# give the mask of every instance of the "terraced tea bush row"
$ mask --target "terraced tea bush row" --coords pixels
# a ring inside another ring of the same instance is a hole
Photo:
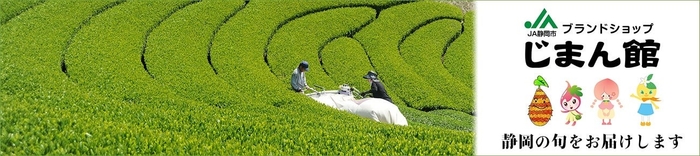
[[[28,9],[29,9],[46,1],[44,0],[2,0],[4,1],[0,1],[0,25],[2,25],[12,18],[15,17]]]
[[[66,64],[72,78],[79,84],[87,87],[92,91],[100,92],[110,97],[128,102],[139,103],[165,103],[173,101],[174,93],[166,87],[153,80],[144,69],[140,59],[144,40],[148,30],[168,14],[196,2],[187,0],[171,0],[167,1],[128,1],[105,12],[90,20],[91,24],[83,28],[76,36],[66,55]]]
[[[72,85],[61,85],[68,81],[59,68],[60,53],[73,30],[80,25],[81,20],[90,16],[94,8],[100,8],[113,2],[111,1],[96,1],[92,2],[84,1],[79,1],[53,2],[40,5],[24,13],[18,17],[16,22],[11,21],[1,27],[2,33],[0,43],[2,43],[0,57],[0,72],[0,95],[7,96],[17,96],[29,99],[41,97],[48,92],[57,93],[58,90],[68,88]],[[61,14],[56,14],[52,12],[61,12]],[[85,8],[83,9],[71,10],[77,8]],[[35,46],[40,43],[41,46]]]
[[[293,68],[294,70],[302,59],[311,62],[310,71],[305,73],[309,78],[307,83],[312,86],[317,85],[334,88],[338,86],[326,73],[326,72],[320,64],[319,49],[331,39],[346,35],[368,23],[373,20],[376,14],[375,9],[368,7],[348,7],[328,10],[304,16],[296,19],[284,25],[274,34],[270,42],[267,53],[267,60],[273,73],[283,82],[289,81]],[[344,69],[347,70],[356,70],[354,69]],[[347,60],[342,61],[347,63]]]
[[[441,94],[446,96],[453,101],[452,109],[470,113],[474,112],[473,101],[474,97],[470,96],[472,91],[468,88],[460,81],[456,79],[446,70],[442,64],[441,59],[444,48],[452,38],[456,37],[461,30],[461,22],[454,20],[447,19],[436,21],[422,27],[410,35],[399,46],[401,55],[406,62],[413,67],[411,68],[434,88],[441,92]]]
[[[447,117],[458,121],[460,125],[464,125],[469,131],[472,131],[474,127],[476,118],[475,116],[459,111],[444,109],[442,110],[437,110],[429,112],[428,113],[443,117]]]
[[[443,63],[446,69],[456,78],[462,81],[468,87],[473,90],[475,89],[474,85],[474,68],[473,63],[477,60],[474,60],[474,54],[475,50],[473,45],[475,44],[474,39],[474,11],[470,11],[465,14],[464,19],[463,26],[464,30],[460,36],[453,42],[450,45],[444,55],[444,61]]]
[[[398,50],[399,41],[403,39],[411,29],[431,20],[447,18],[459,19],[462,15],[461,10],[448,4],[432,2],[422,1],[392,7],[381,12],[379,18],[358,32],[354,37],[361,42],[367,51],[372,63],[380,76],[384,81],[386,85],[394,90],[398,97],[411,107],[423,110],[428,110],[446,108],[458,109],[463,106],[454,104],[437,90],[432,87],[423,78],[416,74],[406,62],[400,56]]]
[[[223,21],[229,13],[238,11],[246,3],[242,0],[235,1],[203,1],[184,8],[175,13],[155,28],[148,39],[146,50],[144,54],[146,64],[148,64],[149,70],[156,80],[183,97],[222,107],[229,106],[241,103],[246,103],[253,100],[239,94],[225,81],[220,78],[211,70],[207,60],[208,50],[208,41],[219,24],[211,21]]]
[[[407,106],[401,105],[397,105],[403,114],[407,119],[412,126],[418,125],[422,125],[436,127],[444,128],[453,130],[464,131],[473,131],[473,120],[470,115],[463,112],[445,109],[440,110],[436,110],[428,112],[424,112]],[[440,112],[449,112],[456,115],[445,113],[437,113]],[[469,117],[461,116],[465,115]]]
[[[70,77],[70,73],[68,71],[65,60],[68,49],[72,44],[78,32],[80,32],[84,26],[88,25],[92,18],[97,16],[105,11],[110,9],[115,6],[119,5],[127,1],[125,0],[116,0],[118,1],[113,1],[110,3],[92,12],[94,13],[88,17],[89,18],[84,19],[78,27],[76,27],[70,35],[69,39],[67,40],[63,50],[61,52],[61,59],[60,63],[61,67],[61,70],[66,76]]]
[[[370,70],[374,70],[370,63],[362,46],[359,42],[354,39],[346,37],[341,37],[333,40],[324,46],[321,52],[322,60],[323,58],[323,65],[329,76],[338,84],[344,84],[346,83],[351,85],[362,91],[370,89],[367,80],[360,78]]]

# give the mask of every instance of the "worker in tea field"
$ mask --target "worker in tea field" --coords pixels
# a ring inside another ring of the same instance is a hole
[[[370,82],[371,88],[370,90],[359,94],[364,97],[366,95],[371,93],[371,96],[375,98],[380,98],[388,101],[392,103],[393,103],[392,99],[391,98],[387,93],[383,84],[378,78],[377,76],[379,76],[373,71],[369,71],[363,78],[368,80]]]
[[[293,90],[299,93],[303,94],[306,89],[310,89],[315,92],[317,92],[316,90],[308,86],[306,82],[305,72],[309,70],[309,65],[307,61],[302,61],[298,66],[293,72],[291,78],[291,85]]]

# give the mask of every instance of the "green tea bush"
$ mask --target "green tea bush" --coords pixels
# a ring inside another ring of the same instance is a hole
[[[175,101],[173,92],[150,77],[140,61],[141,54],[145,37],[148,30],[159,21],[171,12],[193,3],[193,1],[185,0],[171,0],[167,1],[131,1],[125,2],[104,12],[97,17],[91,19],[90,25],[84,27],[76,36],[68,50],[65,62],[72,79],[81,85],[88,86],[88,90],[100,92],[107,96],[127,102],[139,103],[143,102],[150,103],[163,103]]]
[[[4,1],[0,1],[0,25],[2,25],[12,18],[17,16],[28,9],[30,9],[35,6],[45,2],[45,0],[2,0]]]
[[[447,117],[458,121],[462,125],[466,125],[465,127],[468,129],[472,130],[474,125],[475,125],[475,116],[462,112],[453,110],[444,109],[442,110],[437,110],[429,112],[428,113],[443,117]]]
[[[221,79],[212,71],[207,59],[208,43],[208,39],[212,37],[214,31],[218,24],[210,21],[223,21],[230,12],[238,11],[246,2],[240,0],[235,1],[205,1],[186,7],[175,13],[153,30],[148,39],[145,55],[145,61],[150,72],[156,80],[183,97],[222,107],[228,106],[249,101],[246,96],[242,96],[225,81]]]
[[[418,29],[404,40],[399,47],[404,60],[413,67],[412,69],[434,88],[440,91],[442,95],[449,96],[454,105],[450,108],[470,113],[474,112],[472,91],[449,73],[442,64],[441,59],[444,48],[452,38],[456,36],[461,30],[461,22],[454,20],[446,19],[444,20],[438,20]]]
[[[432,20],[444,18],[452,18],[456,19],[462,16],[461,10],[451,5],[437,2],[423,1],[396,6],[381,11],[379,18],[361,30],[354,36],[366,49],[371,61],[378,73],[380,78],[384,81],[387,86],[393,89],[400,99],[410,106],[418,109],[425,110],[448,108],[459,108],[463,106],[453,103],[443,95],[412,70],[410,65],[403,60],[399,54],[398,49],[399,42],[414,28]]]
[[[415,125],[417,124],[422,125],[437,127],[449,129],[461,131],[473,131],[473,127],[474,125],[473,120],[469,114],[463,112],[452,110],[446,109],[436,110],[428,112],[424,112],[413,108],[401,105],[397,105],[403,114],[409,122],[414,122],[408,124]],[[447,112],[455,114],[455,115],[450,114],[441,112]]]
[[[362,78],[368,71],[373,69],[369,61],[361,44],[354,39],[346,37],[341,37],[333,40],[324,46],[321,52],[321,55],[324,63],[324,67],[328,73],[328,74],[336,83],[343,84],[349,84],[362,91],[369,89],[369,84],[366,80]]]
[[[326,73],[320,64],[319,49],[331,39],[350,34],[354,30],[358,29],[375,18],[376,13],[374,9],[369,7],[348,7],[328,10],[307,15],[296,19],[284,25],[275,33],[270,41],[267,53],[267,59],[273,73],[282,81],[289,81],[292,72],[298,65],[301,60],[306,60],[310,62],[310,71],[305,73],[308,80],[308,85],[318,85],[335,89],[339,84],[335,83]],[[355,69],[345,69],[349,71]]]
[[[473,90],[475,89],[474,84],[475,79],[474,78],[474,64],[476,60],[474,55],[475,51],[474,46],[475,42],[474,41],[475,38],[474,33],[474,11],[470,11],[465,14],[463,25],[464,29],[462,33],[456,40],[452,42],[444,55],[444,61],[443,63],[446,69],[456,78],[462,81],[468,87]]]
[[[67,84],[67,79],[60,69],[60,53],[73,30],[81,24],[81,20],[89,17],[96,8],[100,8],[113,2],[114,1],[53,1],[38,6],[24,13],[22,18],[10,21],[1,27],[0,54],[0,85],[0,95],[7,96],[18,96],[30,99],[53,95],[47,93],[60,93],[57,91],[64,90],[73,86]],[[62,14],[57,14],[53,12],[59,12]]]

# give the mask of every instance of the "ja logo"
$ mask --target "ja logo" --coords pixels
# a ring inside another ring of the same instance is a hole
[[[534,24],[530,21],[526,21],[524,24],[525,28],[529,29],[533,29],[538,27],[539,24],[539,28],[542,29],[549,25],[554,29],[556,29],[558,28],[554,21],[552,19],[547,13],[546,9],[543,8],[542,12],[540,14],[537,18]],[[545,17],[546,14],[546,19]],[[543,20],[544,18],[544,22]]]

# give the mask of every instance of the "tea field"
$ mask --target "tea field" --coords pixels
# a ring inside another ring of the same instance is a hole
[[[473,89],[473,12],[463,10],[453,4],[437,1],[351,0],[333,1],[153,0],[1,0],[0,5],[0,155],[69,154],[111,155],[115,154],[316,155],[473,155],[473,124],[475,116]],[[332,89],[345,82],[361,90],[370,89],[367,81],[361,78],[368,70],[375,70],[386,86],[387,90],[408,120],[410,126],[396,126],[377,122],[328,107],[289,89],[289,76],[300,60],[310,61],[310,71],[306,73],[309,84]]]

